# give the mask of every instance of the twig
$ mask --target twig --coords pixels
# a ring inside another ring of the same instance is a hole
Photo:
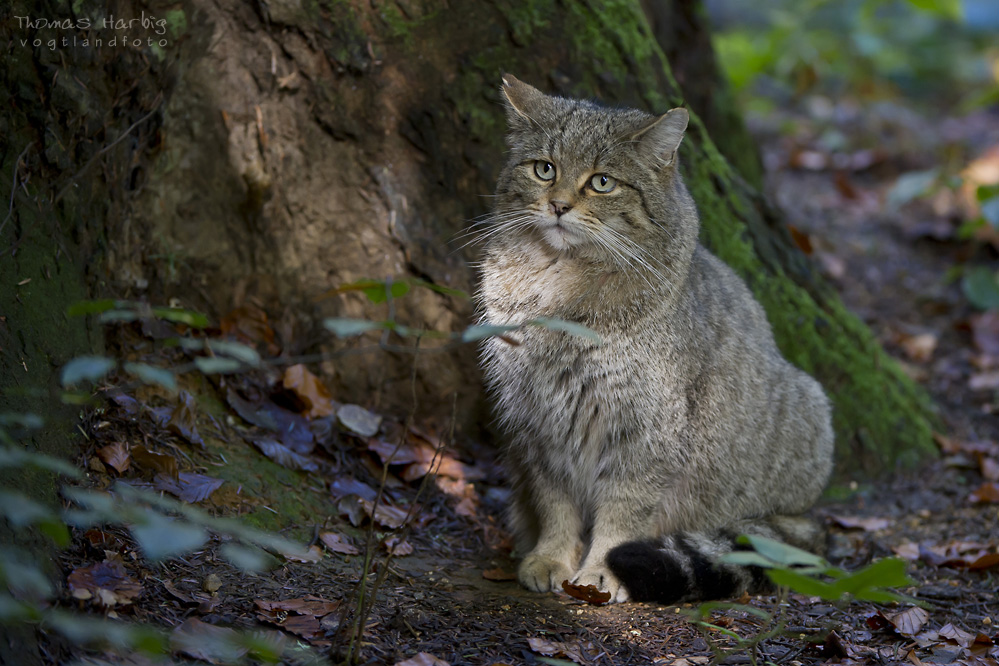
[[[8,213],[2,223],[0,223],[0,233],[1,233],[12,215],[14,200],[17,188],[17,177],[20,163],[34,142],[30,141],[25,147],[16,160],[13,172],[12,188],[10,197]]]
[[[86,164],[74,174],[57,194],[52,203],[53,206],[58,203],[74,182],[78,178],[86,172],[98,158],[111,149],[125,138],[130,135],[133,130],[151,117],[158,111],[159,103],[162,98],[162,93],[159,93],[153,103],[153,107],[148,113],[131,125],[128,129],[112,142],[104,147],[88,160]]]

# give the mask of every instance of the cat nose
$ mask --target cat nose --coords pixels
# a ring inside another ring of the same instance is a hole
[[[554,200],[550,201],[549,208],[555,215],[560,216],[567,212],[572,208],[572,204],[562,201]]]

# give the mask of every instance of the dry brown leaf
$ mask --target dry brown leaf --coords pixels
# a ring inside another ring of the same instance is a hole
[[[930,616],[928,612],[917,606],[915,606],[903,611],[885,616],[902,636],[911,637],[919,632],[929,619]]]
[[[121,441],[112,443],[97,450],[97,456],[106,464],[114,469],[120,474],[124,473],[130,468],[131,460],[127,444]]]
[[[379,504],[377,508],[374,507],[372,502],[361,499],[360,503],[366,514],[384,527],[391,529],[395,529],[403,525],[409,512],[397,507],[383,504]]]
[[[986,481],[969,495],[969,501],[973,503],[999,503],[999,483]]]
[[[919,559],[920,553],[918,544],[910,541],[906,541],[896,546],[892,547],[892,551],[897,555],[902,558],[909,561],[916,561]]]
[[[348,555],[354,555],[359,554],[358,548],[351,543],[347,538],[332,532],[322,532],[319,536],[324,546],[330,551]]]
[[[400,557],[409,555],[413,553],[414,548],[407,540],[394,536],[386,539],[383,544],[388,551],[394,556]]]
[[[986,553],[968,564],[968,570],[984,570],[999,567],[999,553]]]
[[[304,615],[317,616],[321,617],[337,610],[341,604],[341,600],[329,600],[311,595],[293,599],[276,601],[254,600],[258,608],[263,611],[284,611],[293,612]]]
[[[141,445],[137,445],[131,448],[131,456],[136,465],[144,469],[152,470],[174,478],[178,477],[178,466],[176,458],[171,455],[154,452]]]
[[[846,529],[861,529],[865,531],[875,531],[885,529],[891,524],[888,519],[871,517],[867,518],[846,516],[838,516],[834,515],[829,517],[835,524]]]
[[[592,661],[584,652],[585,648],[593,649],[591,644],[582,645],[555,641],[540,637],[532,637],[528,639],[528,643],[532,651],[545,656],[554,657],[566,657],[579,664],[588,664]]]
[[[922,363],[931,360],[938,343],[938,339],[936,335],[932,333],[917,334],[919,335],[903,336],[899,341],[899,345],[905,353],[911,360]]]
[[[321,561],[323,554],[322,549],[317,545],[312,545],[303,552],[282,552],[281,554],[287,559],[291,561],[306,563],[313,563]]]
[[[963,648],[970,647],[975,641],[976,636],[957,627],[949,623],[937,631],[938,636]]]
[[[429,653],[421,652],[416,655],[408,659],[396,663],[395,666],[450,666],[449,662],[444,661]]]
[[[254,347],[261,342],[266,343],[268,355],[277,355],[280,349],[275,342],[275,334],[264,311],[251,305],[237,308],[221,318],[220,327],[223,335],[235,337],[239,341]]]
[[[308,417],[316,418],[334,415],[335,407],[330,392],[322,382],[302,364],[297,364],[287,368],[284,373],[282,381],[284,387],[294,393],[302,402],[305,406],[304,414]]]
[[[85,600],[95,598],[100,605],[107,607],[130,604],[141,593],[142,585],[129,575],[120,557],[116,554],[102,562],[90,566],[78,568],[68,575],[67,584],[74,598]]]
[[[593,585],[577,585],[566,580],[562,582],[562,588],[568,595],[591,604],[600,605],[605,604],[610,601],[611,593],[601,591]]]

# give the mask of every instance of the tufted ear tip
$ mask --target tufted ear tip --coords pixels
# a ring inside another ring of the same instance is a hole
[[[518,84],[522,84],[522,82],[513,75],[509,73],[504,73],[501,77],[503,87],[512,87]]]
[[[655,163],[661,166],[667,166],[674,163],[676,154],[689,122],[689,113],[686,108],[678,107],[650,121],[638,130],[632,137],[636,141],[639,152]]]

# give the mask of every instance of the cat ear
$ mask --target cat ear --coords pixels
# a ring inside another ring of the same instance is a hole
[[[637,143],[637,149],[643,157],[660,166],[667,166],[675,162],[676,152],[682,140],[689,121],[689,115],[687,110],[683,108],[675,108],[650,122],[632,135],[632,140]]]
[[[503,83],[501,90],[507,102],[507,117],[510,131],[518,131],[528,129],[532,123],[537,124],[536,118],[541,107],[545,103],[546,95],[537,89],[521,81],[509,73],[502,76]]]

